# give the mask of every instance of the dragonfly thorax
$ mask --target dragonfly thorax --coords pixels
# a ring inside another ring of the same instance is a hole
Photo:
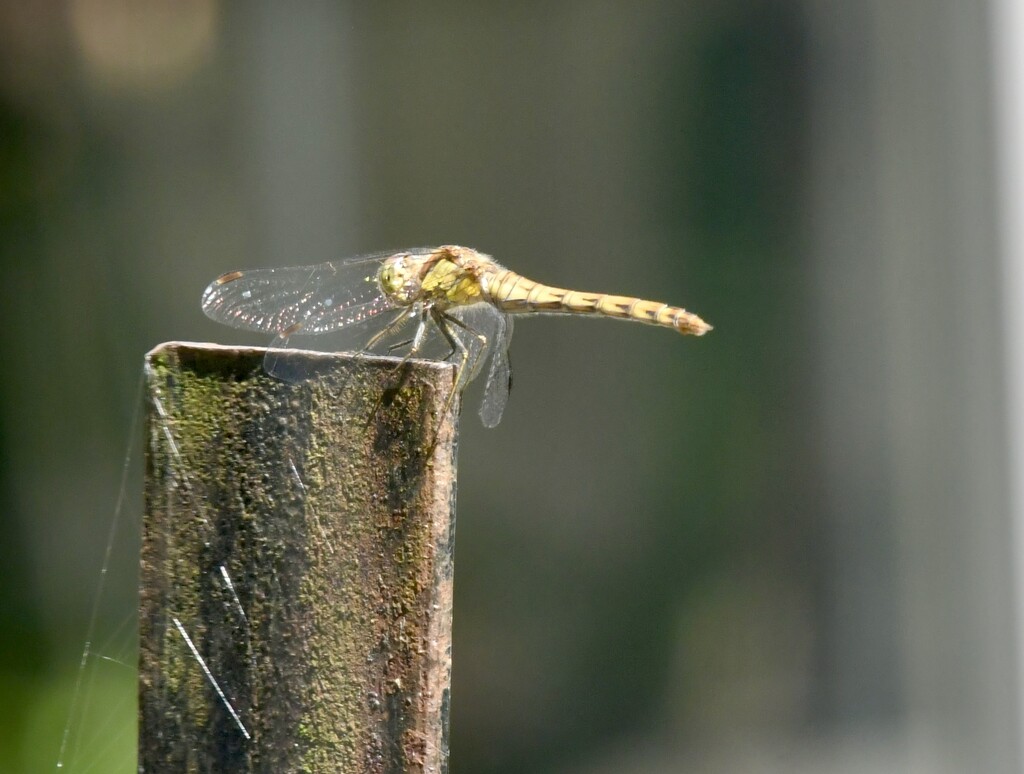
[[[408,306],[418,303],[442,309],[473,304],[483,300],[483,289],[476,263],[461,252],[471,252],[466,248],[451,248],[443,247],[425,254],[403,253],[392,256],[385,261],[377,275],[382,292],[398,306]]]

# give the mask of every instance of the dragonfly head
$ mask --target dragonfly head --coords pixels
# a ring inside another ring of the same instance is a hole
[[[419,291],[419,274],[412,262],[410,254],[399,254],[390,257],[383,264],[378,274],[378,280],[382,290],[392,300],[400,304],[411,304]]]

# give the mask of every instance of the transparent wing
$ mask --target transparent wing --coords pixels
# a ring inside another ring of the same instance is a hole
[[[510,394],[512,379],[512,374],[508,352],[513,330],[513,318],[506,314],[501,314],[502,326],[492,345],[491,364],[479,413],[484,426],[490,428],[496,427],[500,422]]]
[[[394,304],[382,293],[376,277],[382,263],[391,256],[402,253],[419,254],[431,248],[416,248],[407,250],[383,252],[309,266],[258,269],[230,272],[211,283],[203,293],[202,308],[211,319],[237,328],[275,335],[264,360],[264,368],[268,374],[288,382],[301,381],[307,375],[300,369],[296,371],[282,354],[293,335],[314,335],[340,331],[352,334],[344,344],[356,344],[356,349],[369,338],[369,333],[360,330],[382,313],[395,308]]]
[[[489,304],[477,304],[450,312],[463,322],[470,330],[465,330],[453,328],[452,332],[466,347],[469,353],[467,372],[457,389],[462,389],[479,374],[488,356],[492,357],[479,414],[483,423],[488,429],[498,425],[509,396],[511,384],[511,372],[508,351],[513,328],[512,318]],[[482,343],[476,334],[482,335],[487,343]]]
[[[311,266],[257,269],[227,273],[210,284],[203,294],[202,305],[204,312],[213,320],[238,328],[276,335],[285,338],[296,333],[313,334],[328,332],[362,321],[394,307],[378,286],[376,277],[380,264],[387,256],[376,255],[347,261],[331,262]]]

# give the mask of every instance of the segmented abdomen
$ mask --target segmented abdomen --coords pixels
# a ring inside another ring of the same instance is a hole
[[[504,269],[487,279],[485,290],[495,305],[504,312],[525,314],[533,313],[596,315],[629,320],[671,328],[685,334],[702,335],[712,328],[699,317],[681,308],[658,302],[631,297],[569,290],[545,285],[526,278],[512,271]]]

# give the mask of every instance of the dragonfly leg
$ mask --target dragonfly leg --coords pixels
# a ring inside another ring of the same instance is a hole
[[[358,360],[371,353],[374,347],[382,341],[399,330],[420,311],[411,306],[402,309],[385,327],[370,338],[363,348],[354,354],[354,358]],[[377,413],[383,400],[382,396],[369,413],[366,420],[367,425]]]
[[[387,351],[390,353],[406,345],[411,345],[409,349],[395,368],[395,372],[400,369],[412,358],[418,353],[422,346],[425,337],[427,316],[427,310],[423,309],[418,312],[420,318],[415,335],[412,339],[389,346]]]
[[[444,312],[437,312],[435,321],[441,329],[452,348],[448,356],[449,358],[456,353],[456,344],[463,353],[463,362],[457,373],[457,384],[460,388],[464,386],[461,380],[465,377],[464,369],[469,363],[470,351],[457,337],[452,336],[451,331],[444,328],[449,324],[460,328],[476,338],[480,343],[480,351],[474,359],[470,371],[474,371],[480,358],[484,356],[488,342],[487,337],[457,318]]]
[[[397,365],[392,370],[392,374],[400,371],[419,350],[422,346],[425,337],[427,314],[427,310],[410,307],[410,312],[405,312],[386,329],[373,337],[366,347],[367,350],[376,344],[390,332],[396,330],[409,319],[413,316],[419,314],[420,320],[413,339],[395,344],[388,347],[389,354],[403,346],[411,344],[410,348],[405,354]],[[379,410],[384,398],[382,393],[369,417],[374,417]],[[397,386],[400,388],[404,380],[400,380]]]
[[[368,352],[389,335],[397,331],[411,319],[416,316],[420,316],[420,321],[413,339],[388,346],[387,350],[389,354],[402,347],[412,343],[412,347],[393,370],[398,372],[418,350],[422,344],[423,335],[425,327],[425,311],[411,306],[404,310],[386,327],[371,338],[364,348],[363,352]]]
[[[451,408],[456,394],[465,386],[463,381],[470,358],[470,350],[449,328],[453,325],[462,329],[474,336],[481,342],[481,354],[488,343],[486,337],[468,326],[460,320],[440,310],[430,309],[431,316],[435,324],[451,348],[449,358],[458,352],[462,354],[456,370],[455,385],[449,395],[442,412],[442,416],[446,415]],[[474,359],[474,368],[477,363]]]
[[[363,350],[364,352],[368,352],[374,348],[383,339],[397,331],[407,322],[419,313],[415,308],[410,307],[401,311],[387,326],[377,333],[368,341]]]

